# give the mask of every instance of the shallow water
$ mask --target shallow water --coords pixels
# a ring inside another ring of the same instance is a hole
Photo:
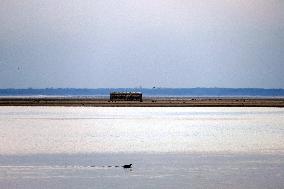
[[[50,153],[72,153],[115,152],[271,152],[284,150],[284,109],[274,108],[95,108],[77,107],[73,108],[67,107],[0,107],[0,143],[6,145],[1,145],[0,154],[27,154]]]
[[[276,108],[127,108],[69,107],[0,107],[0,188],[122,188],[280,188],[284,187],[284,109]],[[134,168],[129,170],[113,166],[134,163]]]

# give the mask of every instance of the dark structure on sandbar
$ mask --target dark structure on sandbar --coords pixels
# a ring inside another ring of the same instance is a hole
[[[142,102],[142,93],[140,92],[111,92],[110,95],[110,101],[138,101]]]

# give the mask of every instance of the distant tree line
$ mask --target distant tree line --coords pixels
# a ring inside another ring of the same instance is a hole
[[[73,88],[55,88],[35,89],[31,88],[23,89],[14,89],[0,89],[0,96],[26,96],[41,95],[70,96],[103,96],[108,95],[112,92],[142,92],[144,96],[271,96],[275,96],[279,97],[280,96],[284,97],[284,89],[273,89],[251,88],[99,88],[95,89]]]

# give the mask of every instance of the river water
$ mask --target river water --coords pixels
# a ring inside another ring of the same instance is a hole
[[[284,109],[278,108],[215,108],[211,107],[193,108],[165,108],[132,108],[71,107],[0,107],[0,188],[284,188]],[[130,163],[134,164],[132,169],[124,169],[119,166]]]

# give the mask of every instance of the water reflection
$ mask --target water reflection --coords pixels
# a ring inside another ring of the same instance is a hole
[[[186,153],[199,152],[283,152],[284,148],[284,110],[279,108],[106,108],[78,107],[74,108],[66,107],[0,107],[0,154],[28,154],[51,153],[80,153],[131,152],[181,152]]]

